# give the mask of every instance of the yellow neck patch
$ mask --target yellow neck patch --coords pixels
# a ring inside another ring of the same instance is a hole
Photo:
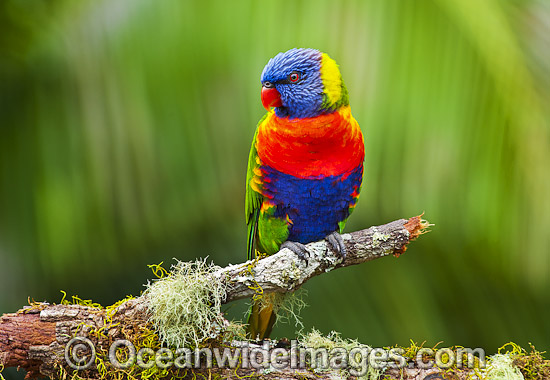
[[[342,95],[342,84],[341,75],[336,62],[325,53],[323,53],[321,60],[320,74],[324,87],[324,91],[327,96],[330,103],[333,104],[337,103],[340,99]]]

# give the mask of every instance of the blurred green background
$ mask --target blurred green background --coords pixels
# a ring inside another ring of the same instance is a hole
[[[265,111],[261,106],[259,76],[269,57],[293,47],[315,47],[330,54],[339,64],[348,86],[353,113],[364,131],[366,146],[366,169],[362,198],[346,229],[350,231],[422,213],[436,226],[398,259],[388,258],[319,277],[306,284],[308,308],[302,313],[307,330],[314,326],[327,334],[331,329],[374,346],[406,345],[410,340],[485,348],[490,353],[509,340],[550,350],[550,106],[550,2],[479,0],[263,1],[106,0],[72,1],[4,0],[0,4],[0,313],[16,311],[30,298],[59,303],[60,289],[107,305],[129,294],[137,295],[152,275],[146,264],[208,256],[220,266],[245,260],[244,183],[249,147],[257,121]],[[278,325],[274,336],[294,336],[294,325]],[[228,309],[232,318],[242,318],[246,306],[244,302]]]

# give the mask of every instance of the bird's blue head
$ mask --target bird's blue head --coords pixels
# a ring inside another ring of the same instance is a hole
[[[347,90],[342,80],[337,63],[326,54],[314,49],[299,49],[295,48],[283,53],[280,53],[270,60],[263,70],[261,78],[262,88],[262,102],[265,108],[275,107],[275,112],[278,117],[301,118],[314,117],[319,115],[333,112],[339,108],[349,104]]]

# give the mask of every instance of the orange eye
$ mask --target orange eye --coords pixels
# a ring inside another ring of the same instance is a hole
[[[300,75],[299,73],[294,71],[288,77],[289,81],[294,83],[300,80]]]

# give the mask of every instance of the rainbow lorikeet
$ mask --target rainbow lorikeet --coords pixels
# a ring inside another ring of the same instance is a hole
[[[248,228],[248,260],[260,255],[272,255],[286,246],[302,258],[307,259],[305,244],[325,238],[334,251],[345,257],[345,248],[340,235],[349,216],[357,203],[362,183],[364,152],[363,136],[358,124],[351,114],[347,91],[336,62],[326,54],[314,49],[291,49],[272,58],[264,68],[261,78],[261,100],[268,112],[260,121],[256,130],[249,157],[246,185],[246,198],[245,211]],[[250,315],[248,331],[252,338],[262,339],[269,336],[275,319],[273,308],[254,301]]]

